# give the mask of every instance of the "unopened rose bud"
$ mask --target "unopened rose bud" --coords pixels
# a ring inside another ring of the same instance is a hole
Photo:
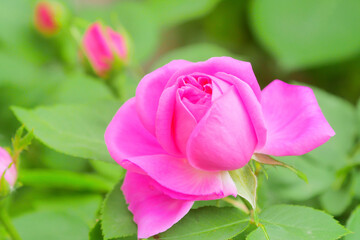
[[[63,25],[67,22],[66,14],[65,9],[60,3],[53,1],[41,1],[36,4],[35,8],[34,17],[34,23],[35,27],[42,35],[47,36],[52,36],[58,33]]]
[[[15,164],[14,164],[12,159],[8,152],[4,149],[0,147],[0,197],[6,196],[14,186],[16,182],[17,178],[17,172]]]
[[[82,45],[85,57],[89,62],[93,69],[96,74],[101,77],[107,77],[110,71],[119,69],[128,62],[128,46],[127,41],[125,35],[115,31],[111,28],[107,26],[103,26],[99,23],[94,23],[87,29],[85,33],[83,38]]]

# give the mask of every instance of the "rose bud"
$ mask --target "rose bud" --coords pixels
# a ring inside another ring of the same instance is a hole
[[[82,44],[84,55],[89,62],[92,68],[97,75],[101,77],[105,78],[109,76],[110,71],[115,70],[121,69],[121,67],[127,63],[128,59],[128,46],[125,34],[121,34],[115,31],[111,28],[103,25],[97,22],[91,25],[86,31],[84,35]]]
[[[34,23],[36,30],[43,35],[48,37],[53,36],[59,32],[62,26],[66,21],[66,17],[65,8],[60,3],[53,1],[41,1],[36,4],[35,8],[34,17]]]
[[[16,182],[17,178],[17,172],[15,164],[14,164],[12,159],[8,152],[4,149],[0,147],[0,197],[3,197],[7,195],[14,186]]]
[[[105,140],[109,153],[115,161],[127,170],[122,189],[126,200],[138,226],[138,238],[147,238],[167,230],[187,214],[195,201],[219,199],[230,195],[237,196],[237,188],[229,172],[244,167],[251,159],[254,153],[259,153],[277,156],[302,155],[318,147],[328,141],[335,133],[325,118],[318,104],[312,89],[308,87],[291,85],[277,79],[261,90],[250,63],[236,60],[229,57],[216,57],[203,62],[190,62],[182,60],[175,60],[148,74],[140,81],[135,96],[123,104],[110,123],[105,132]]]

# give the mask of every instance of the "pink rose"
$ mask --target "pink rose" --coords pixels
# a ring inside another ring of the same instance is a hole
[[[5,179],[11,188],[12,187],[15,185],[17,178],[17,171],[15,166],[16,165],[11,163],[13,162],[11,157],[8,152],[4,149],[0,147],[0,179],[3,175],[5,171]],[[12,165],[9,169],[10,164],[13,164]]]
[[[101,77],[107,77],[108,73],[113,69],[115,64],[121,65],[125,64],[128,60],[128,48],[126,40],[124,36],[109,27],[104,27],[99,23],[93,23],[87,30],[83,38],[83,49],[84,53],[91,65],[96,74]]]
[[[274,81],[261,91],[250,63],[236,60],[229,57],[219,57],[196,63],[180,60],[175,60],[147,75],[140,82],[134,98],[130,99],[119,109],[106,130],[105,139],[109,152],[114,160],[128,170],[122,189],[138,227],[138,238],[146,238],[166,230],[183,217],[190,209],[195,200],[219,199],[229,195],[237,196],[236,187],[228,171],[241,168],[248,163],[254,153],[262,153],[276,156],[299,155],[306,153],[323,144],[335,133],[324,117],[311,89],[307,87],[290,85],[279,80]]]
[[[58,2],[46,1],[41,1],[36,4],[34,15],[34,24],[36,29],[42,34],[46,36],[51,36],[56,34],[60,29],[61,24],[64,20],[64,10],[63,6],[59,3]]]

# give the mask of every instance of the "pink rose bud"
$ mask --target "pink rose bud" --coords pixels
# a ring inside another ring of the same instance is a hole
[[[106,129],[105,140],[108,149],[113,159],[127,170],[122,189],[126,200],[138,226],[138,238],[146,238],[167,230],[187,213],[195,200],[204,200],[219,199],[230,195],[237,196],[237,188],[228,171],[242,168],[250,161],[254,152],[277,156],[302,155],[318,147],[328,141],[335,133],[323,115],[311,88],[287,84],[279,80],[274,81],[261,91],[250,63],[236,60],[229,57],[216,57],[203,62],[190,62],[182,60],[175,60],[145,76],[138,85],[135,96],[123,104]]]
[[[60,3],[52,1],[41,1],[36,4],[35,8],[34,17],[34,23],[35,27],[39,32],[45,36],[52,36],[59,32],[60,29],[62,25],[65,21],[65,9]]]
[[[107,77],[110,71],[119,68],[123,65],[127,63],[128,59],[128,48],[125,36],[115,31],[111,27],[103,26],[99,23],[93,23],[87,30],[83,38],[83,47],[84,55],[88,60],[96,74],[101,77]]]
[[[4,149],[0,147],[0,195],[4,196],[6,192],[8,189],[6,188],[11,188],[15,185],[17,178],[17,172],[15,164],[13,164],[13,161],[11,157],[8,152]]]

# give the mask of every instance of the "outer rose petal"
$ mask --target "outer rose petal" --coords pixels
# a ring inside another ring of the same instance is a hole
[[[256,97],[249,85],[236,77],[232,75],[220,72],[216,74],[217,77],[235,86],[244,105],[246,109],[254,127],[256,134],[258,143],[256,148],[258,149],[262,148],[265,144],[266,140],[267,130],[265,126],[265,123],[263,114],[261,104]]]
[[[143,126],[138,117],[136,110],[135,102],[135,98],[131,98],[120,108],[108,126],[105,133],[105,141],[109,152],[113,159],[119,163],[124,159],[131,157],[145,155],[158,154],[165,153],[164,151],[158,143],[155,137],[146,130]]]
[[[14,163],[10,168],[8,168],[11,163],[12,163],[12,159],[8,152],[4,149],[0,147],[0,179],[6,169],[5,178],[5,179],[9,184],[10,186],[14,186],[17,178],[17,171]]]
[[[169,195],[177,198],[191,200],[201,200],[218,199],[230,195],[236,196],[237,192],[236,187],[234,183],[229,176],[228,172],[212,172],[200,170],[193,167],[188,163],[186,159],[177,158],[167,155],[154,155],[150,156],[143,156],[135,157],[122,161],[121,165],[125,166],[130,166],[129,161],[137,167],[144,171],[142,172],[148,175],[163,187],[169,189],[170,191],[163,190]]]
[[[110,64],[113,59],[113,55],[111,50],[109,46],[108,47],[108,42],[103,32],[102,31],[102,27],[100,23],[95,23],[89,27],[85,33],[83,40],[83,46],[86,54],[92,66],[98,75],[104,75],[109,68],[110,68]]]
[[[113,30],[109,27],[106,28],[109,38],[110,36],[111,41],[108,42],[112,44],[111,46],[113,47],[113,51],[122,59],[126,60],[128,53],[126,42],[125,38],[119,33]]]
[[[182,155],[180,151],[175,142],[173,130],[173,121],[176,101],[176,97],[177,85],[175,85],[165,89],[161,96],[159,100],[156,118],[156,125],[155,134],[158,141],[162,147],[168,153],[176,156],[180,156]]]
[[[173,199],[157,189],[152,185],[153,181],[150,177],[130,172],[127,172],[122,188],[126,200],[129,205],[129,210],[134,214],[134,220],[138,226],[138,238],[146,238],[155,235],[168,229],[186,215],[191,208],[194,202],[190,201]]]
[[[177,146],[184,156],[186,155],[186,147],[188,139],[191,134],[193,130],[196,126],[197,122],[193,115],[192,114],[186,107],[180,98],[180,95],[178,91],[176,94],[174,117],[173,121],[173,125],[175,133],[175,141],[177,145]]]
[[[184,60],[174,60],[160,68],[150,73],[143,77],[138,86],[136,92],[136,103],[137,111],[139,114],[140,119],[144,125],[146,129],[150,131],[155,136],[155,122],[156,114],[160,97],[168,81],[175,72],[192,63]]]
[[[208,61],[194,63],[183,68],[176,72],[166,86],[170,86],[174,84],[179,76],[186,75],[194,73],[201,73],[213,76],[218,72],[222,72],[230,74],[235,76],[246,83],[252,88],[259,101],[261,96],[261,92],[260,87],[255,76],[250,63],[242,61],[237,60],[230,57],[214,57],[207,60]]]
[[[261,103],[268,132],[266,145],[259,152],[277,156],[296,155],[302,155],[320,146],[330,139],[335,133],[323,115],[313,92],[310,88],[302,86],[296,86],[285,83],[279,80],[275,80],[266,87],[262,92],[262,99]]]
[[[247,164],[254,152],[257,142],[256,134],[246,109],[234,87],[231,87],[223,96],[214,102],[212,106],[194,130],[188,141],[187,150],[187,156],[191,165],[197,168],[208,171],[231,170],[240,168]]]

